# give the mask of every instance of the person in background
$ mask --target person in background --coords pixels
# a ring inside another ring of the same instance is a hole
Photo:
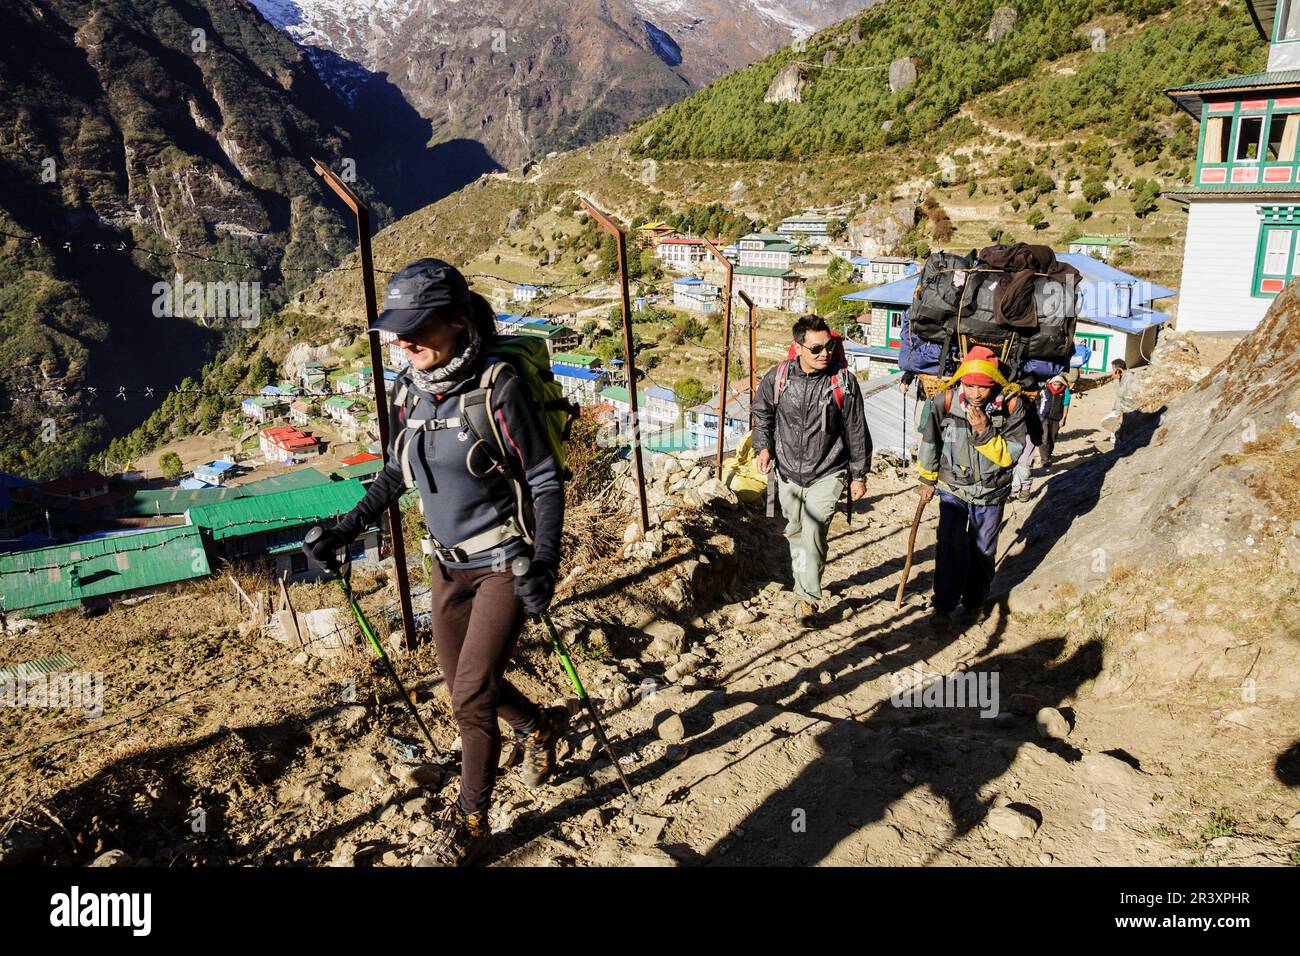
[[[1037,402],[1030,406],[1026,406],[1027,426],[1027,436],[1024,449],[1014,469],[1011,493],[1021,501],[1028,501],[1032,496],[1032,473],[1035,455],[1043,468],[1047,468],[1050,464],[1057,436],[1064,421],[1070,393],[1064,378],[1057,374],[1040,388]]]
[[[1116,359],[1111,362],[1112,377],[1115,391],[1115,402],[1112,410],[1103,417],[1099,425],[1104,430],[1108,431],[1107,439],[1117,448],[1124,434],[1129,414],[1137,409],[1136,396],[1137,382],[1129,371],[1125,359]]]

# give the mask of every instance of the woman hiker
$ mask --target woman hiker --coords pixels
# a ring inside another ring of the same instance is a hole
[[[478,388],[495,328],[495,314],[485,298],[470,291],[462,274],[444,261],[423,258],[404,267],[388,284],[384,310],[371,329],[392,332],[411,360],[393,384],[390,412],[391,455],[362,500],[309,550],[316,561],[347,546],[413,484],[417,487],[437,569],[431,576],[431,630],[463,744],[459,798],[447,808],[431,854],[441,866],[467,865],[485,854],[489,841],[488,811],[501,748],[499,716],[524,743],[524,783],[539,786],[553,771],[556,745],[570,719],[564,707],[540,708],[503,677],[527,613],[545,612],[552,598],[559,558],[564,499],[562,476],[525,388],[508,364],[497,374],[489,409],[512,458],[502,470],[461,421],[461,396]],[[511,476],[519,480],[527,495],[517,495]]]

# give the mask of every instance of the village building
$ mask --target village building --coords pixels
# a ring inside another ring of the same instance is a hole
[[[312,526],[346,514],[361,500],[365,490],[360,481],[349,479],[269,494],[250,496],[191,508],[186,515],[186,523],[200,532],[209,561],[236,561],[266,568],[277,578],[287,575],[289,581],[310,580],[324,576],[325,572],[308,562],[301,546],[303,537]],[[379,528],[372,527],[365,530],[348,550],[347,558],[360,566],[377,567],[381,558]]]
[[[32,480],[12,473],[0,473],[0,551],[23,545],[27,536],[37,534],[43,527],[43,517],[39,508],[20,494],[15,494],[15,490],[26,489],[37,483]]]
[[[373,389],[373,371],[368,368],[360,368],[338,378],[334,384],[334,391],[338,394],[343,395],[365,393]]]
[[[232,462],[224,460],[215,460],[209,463],[196,467],[193,472],[193,477],[204,484],[210,486],[220,486],[237,473],[237,466]]]
[[[1265,72],[1205,81],[1167,90],[1166,94],[1201,125],[1193,183],[1165,195],[1188,206],[1178,326],[1183,331],[1244,333],[1256,327],[1274,298],[1300,271],[1300,155],[1296,152],[1300,131],[1300,4],[1292,0],[1246,0],[1262,38],[1270,44]]]
[[[211,569],[199,529],[179,526],[116,534],[0,555],[0,587],[5,611],[32,617],[70,608],[107,608],[112,600],[154,593],[182,581],[209,575]]]
[[[602,369],[569,364],[560,364],[552,361],[552,373],[556,382],[561,385],[565,398],[585,407],[596,403],[600,390],[606,379],[606,374]]]
[[[670,225],[662,221],[646,222],[636,230],[640,248],[650,248],[656,245],[660,240],[676,236],[678,232]]]
[[[780,222],[777,230],[778,234],[805,241],[812,246],[825,246],[831,241],[830,234],[832,223],[836,221],[832,217],[808,214],[787,217]]]
[[[524,283],[516,283],[512,288],[511,301],[520,302],[530,302],[551,295],[553,291],[546,286]]]
[[[711,314],[719,308],[721,297],[721,288],[696,277],[683,277],[673,281],[673,304],[678,307],[700,312],[706,314]]]
[[[257,397],[247,398],[241,402],[241,413],[244,417],[256,422],[266,422],[280,415],[284,411],[286,404],[279,396],[262,395]]]
[[[644,390],[644,406],[638,408],[645,416],[647,423],[653,427],[678,426],[681,415],[675,394],[672,389],[660,386],[652,386]]]
[[[320,440],[309,433],[292,426],[281,426],[276,428],[264,429],[259,435],[259,445],[266,462],[300,463],[306,459],[319,456],[323,450]]]
[[[686,238],[676,237],[661,240],[656,247],[656,254],[666,265],[679,271],[687,271],[706,260],[709,254],[703,240],[696,238]]]
[[[327,372],[322,362],[315,360],[311,360],[305,363],[299,378],[304,389],[310,393],[317,393],[324,389],[327,383]]]
[[[581,345],[582,335],[576,330],[563,326],[541,321],[530,321],[513,324],[511,334],[538,337],[545,340],[550,355],[571,350]]]
[[[916,261],[906,257],[890,256],[860,257],[856,256],[848,260],[853,268],[852,281],[874,285],[888,283],[905,277],[918,271],[920,267]]]
[[[738,292],[743,291],[759,306],[784,311],[800,310],[805,303],[802,289],[804,278],[788,268],[771,268],[748,266],[741,266],[733,269],[733,289]]]
[[[718,397],[716,395],[708,401],[686,409],[684,419],[691,447],[703,451],[716,450],[718,446],[719,419]],[[750,429],[749,415],[751,410],[747,391],[730,395],[726,407],[726,427],[724,431],[724,450],[735,447]]]
[[[787,270],[795,263],[796,245],[786,236],[768,233],[751,233],[738,239],[738,266],[745,267],[771,268]]]
[[[312,412],[312,405],[304,400],[300,399],[293,402],[290,406],[289,418],[294,425],[304,426],[309,423]]]
[[[1073,254],[1084,254],[1109,262],[1122,250],[1132,248],[1133,244],[1131,239],[1124,237],[1102,236],[1080,236],[1070,241],[1068,251]]]

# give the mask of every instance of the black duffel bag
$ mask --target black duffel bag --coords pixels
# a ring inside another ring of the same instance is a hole
[[[934,252],[927,259],[921,270],[910,312],[910,319],[913,333],[922,340],[929,342],[941,342],[951,337],[962,291],[953,281],[959,272],[970,269],[975,263],[974,251],[966,255],[947,252]]]
[[[1073,352],[1075,327],[1077,320],[1077,288],[1071,276],[1061,280],[1045,277],[1035,277],[1033,294],[1035,311],[1037,315],[1037,328],[1024,335],[1023,358],[1036,359],[1067,365]]]

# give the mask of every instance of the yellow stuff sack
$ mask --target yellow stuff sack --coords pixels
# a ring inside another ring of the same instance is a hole
[[[743,502],[754,502],[762,499],[767,489],[767,476],[759,471],[757,460],[752,448],[752,432],[745,435],[735,455],[723,461],[722,482],[735,493],[738,499]]]

